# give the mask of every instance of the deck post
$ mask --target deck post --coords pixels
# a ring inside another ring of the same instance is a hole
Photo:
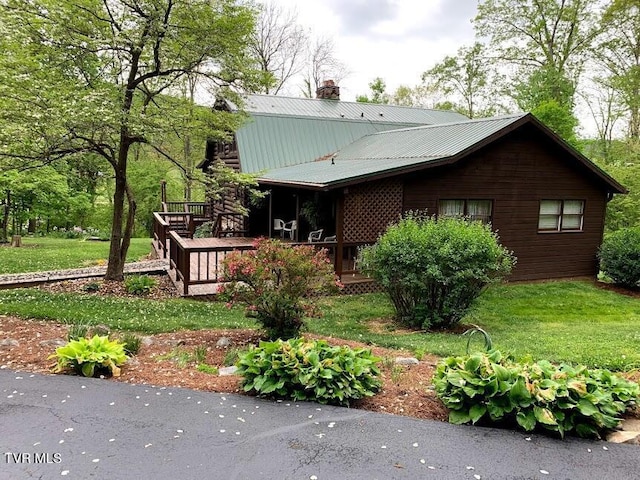
[[[342,192],[338,198],[336,209],[336,238],[337,242],[335,254],[335,262],[334,266],[336,274],[341,279],[343,268],[343,255],[344,233],[344,192]]]

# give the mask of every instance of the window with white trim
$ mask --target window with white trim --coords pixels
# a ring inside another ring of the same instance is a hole
[[[540,200],[538,232],[578,232],[583,230],[584,204],[584,200]]]
[[[439,200],[438,216],[447,217],[466,217],[472,220],[475,220],[490,224],[492,215],[492,200],[476,200],[454,199]]]

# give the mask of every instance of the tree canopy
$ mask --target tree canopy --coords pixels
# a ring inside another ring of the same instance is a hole
[[[99,155],[111,165],[114,177],[113,216],[107,278],[120,280],[133,226],[136,204],[127,175],[131,147],[139,143],[169,159],[173,158],[160,147],[166,135],[189,128],[205,128],[213,135],[224,135],[238,127],[240,118],[229,114],[203,109],[195,116],[184,99],[174,95],[181,81],[189,75],[199,78],[218,94],[229,94],[235,89],[252,89],[262,78],[247,48],[255,24],[255,11],[230,0],[81,0],[71,3],[54,0],[8,0],[0,4],[0,122],[0,157],[2,165],[23,168],[48,164],[65,157],[91,153]]]

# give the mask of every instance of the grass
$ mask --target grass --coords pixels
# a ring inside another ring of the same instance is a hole
[[[640,367],[640,299],[625,296],[598,288],[589,282],[573,281],[552,282],[494,286],[485,292],[472,313],[462,321],[466,324],[477,324],[491,335],[494,348],[511,353],[518,358],[546,359],[557,362],[563,361],[619,370],[627,370]],[[311,329],[320,333],[390,347],[403,348],[416,352],[425,352],[443,356],[466,353],[467,336],[449,333],[416,333],[408,334],[372,333],[367,327],[367,318],[390,318],[393,310],[383,295],[377,295],[325,300],[325,319],[311,321]],[[471,346],[481,350],[483,343],[482,336],[474,336]],[[358,316],[353,316],[354,309],[359,309]]]
[[[6,246],[0,246],[0,274],[11,274],[74,268],[79,268],[98,265],[106,265],[109,253],[109,242],[89,241],[74,239],[65,239],[45,237],[23,237],[23,247],[17,248]],[[147,238],[133,238],[127,256],[127,261],[136,261],[149,253],[151,240]]]
[[[245,318],[241,310],[225,308],[224,304],[180,299],[158,301],[134,298],[101,297],[75,294],[54,294],[36,289],[16,289],[0,291],[0,315],[9,314],[27,318],[54,320],[65,323],[103,324],[115,330],[133,331],[150,334],[188,329],[214,329],[257,328],[257,324],[252,320]]]
[[[494,347],[520,358],[546,359],[557,362],[563,361],[621,370],[640,368],[640,298],[633,298],[598,288],[589,282],[573,281],[494,286],[484,293],[475,309],[462,323],[477,324],[491,335]],[[70,294],[53,294],[33,289],[0,291],[0,314],[9,314],[27,318],[49,319],[73,323],[104,324],[114,329],[153,333],[183,329],[222,328],[257,328],[257,323],[244,317],[242,309],[228,309],[221,303],[209,303],[178,299],[159,301],[140,299],[105,298]],[[450,333],[394,333],[393,328],[371,329],[371,321],[392,326],[393,309],[383,294],[369,295],[328,297],[321,300],[324,318],[308,320],[309,332],[359,341],[370,344],[410,350],[417,354],[430,353],[442,356],[465,354],[467,337]],[[472,347],[482,348],[482,336],[474,336]]]

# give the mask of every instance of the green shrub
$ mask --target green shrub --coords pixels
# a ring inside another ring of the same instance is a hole
[[[238,360],[242,354],[246,352],[246,349],[235,348],[231,348],[226,351],[222,362],[224,366],[231,366],[235,364]]]
[[[116,377],[120,375],[120,370],[119,366],[125,363],[127,359],[124,349],[124,345],[117,341],[111,341],[108,337],[95,335],[91,339],[81,338],[68,342],[68,344],[57,348],[55,353],[48,358],[57,358],[57,364],[54,368],[55,373],[70,369],[87,377],[92,377],[97,374],[102,370],[106,370]]]
[[[482,421],[516,425],[527,431],[538,429],[556,432],[562,437],[566,433],[574,433],[582,437],[600,437],[604,431],[615,428],[619,424],[620,416],[637,402],[640,389],[637,384],[618,377],[607,370],[589,370],[583,366],[574,367],[566,364],[555,366],[547,361],[540,361],[536,363],[518,363],[494,350],[487,354],[477,353],[469,356],[445,358],[438,366],[434,378],[434,385],[438,396],[450,410],[449,421],[458,424]]]
[[[122,336],[121,341],[123,344],[125,353],[129,356],[133,356],[137,355],[140,349],[142,341],[141,337],[133,333],[129,332],[125,332]]]
[[[640,227],[633,227],[619,230],[606,235],[599,251],[600,267],[603,272],[615,283],[628,288],[635,288],[640,287]]]
[[[125,279],[125,287],[128,293],[136,295],[144,295],[149,293],[157,284],[156,280],[152,278],[147,275],[141,275],[139,276],[135,276]]]
[[[487,284],[500,280],[509,274],[516,261],[512,254],[499,244],[497,235],[487,225],[458,218],[447,218],[437,219],[410,214],[397,224],[390,226],[374,245],[363,248],[360,253],[362,271],[376,280],[390,297],[400,322],[412,328],[435,329],[450,328],[460,321]]]
[[[84,285],[82,289],[86,292],[90,293],[94,293],[100,290],[100,283],[95,281],[91,281]]]
[[[221,298],[227,300],[230,306],[235,303],[246,305],[246,316],[259,320],[270,339],[280,338],[284,339],[296,337],[304,324],[304,317],[320,316],[320,310],[315,306],[314,297],[324,294],[338,291],[339,285],[332,265],[327,256],[326,249],[316,250],[313,246],[305,245],[291,247],[277,240],[261,238],[254,243],[255,250],[245,252],[235,251],[225,256],[223,263],[224,278],[225,282],[218,291]]]
[[[193,234],[193,238],[208,238],[213,237],[213,233],[215,226],[215,222],[209,221],[210,222],[205,222],[197,226]]]
[[[201,363],[197,365],[196,369],[201,372],[213,375],[218,375],[220,370],[216,367],[205,363]]]
[[[346,346],[334,347],[330,346],[324,341],[310,341],[300,338],[286,341],[262,342],[241,356],[237,364],[239,374],[244,377],[243,387],[246,392],[254,392],[261,395],[304,401],[308,400],[326,404],[348,405],[349,401],[374,395],[380,388],[378,363],[380,359],[372,355],[369,349],[352,349]]]
[[[193,358],[196,363],[204,363],[206,359],[207,353],[207,347],[204,345],[201,345],[194,347],[193,354]]]
[[[77,340],[77,339],[86,337],[89,330],[89,326],[84,324],[70,324],[67,334],[67,341]]]

